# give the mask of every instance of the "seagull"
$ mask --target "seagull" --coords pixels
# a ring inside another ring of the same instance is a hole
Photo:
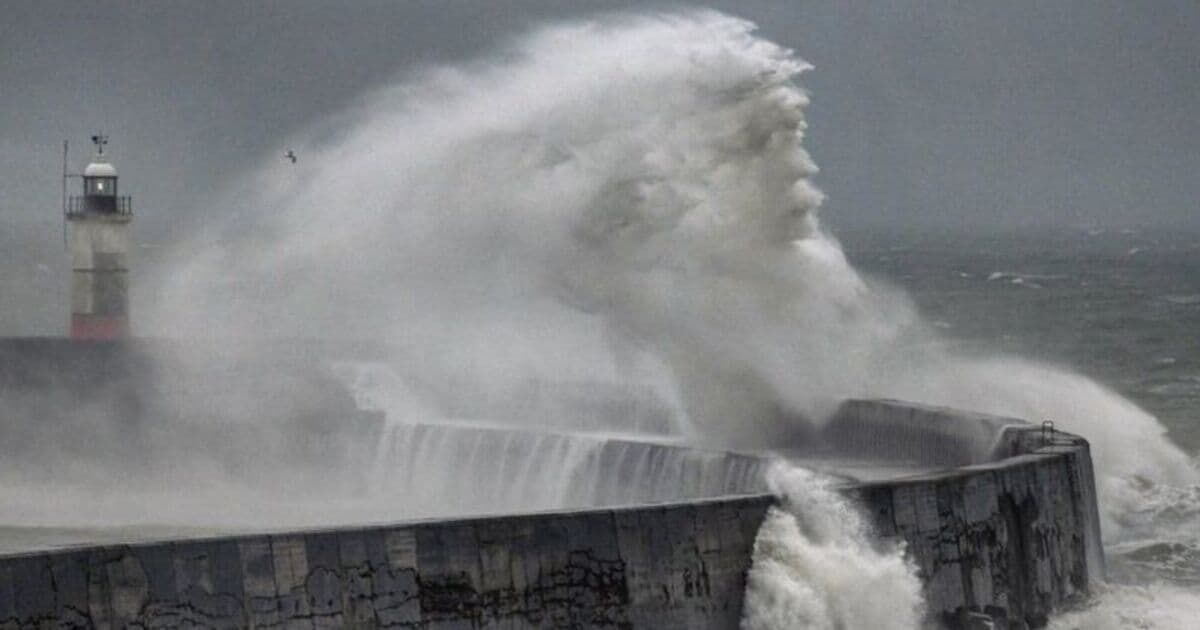
[[[297,161],[297,158],[293,151],[289,149],[284,156],[285,158],[290,160],[294,165]]]

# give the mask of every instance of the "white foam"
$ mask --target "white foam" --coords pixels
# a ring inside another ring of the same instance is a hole
[[[810,180],[817,169],[801,145],[807,96],[793,81],[809,67],[788,50],[755,37],[753,24],[708,10],[576,22],[537,30],[485,61],[412,75],[363,99],[355,108],[283,142],[310,156],[299,165],[263,167],[227,196],[246,210],[217,239],[207,233],[158,288],[138,291],[158,298],[143,317],[146,331],[202,338],[214,329],[251,339],[265,331],[300,337],[340,335],[382,339],[417,358],[423,379],[461,379],[475,391],[502,394],[528,379],[646,383],[679,405],[701,439],[730,444],[776,435],[778,417],[821,419],[847,397],[890,396],[1053,422],[1092,440],[1107,537],[1125,536],[1124,516],[1141,508],[1148,487],[1192,488],[1200,477],[1153,417],[1099,384],[1067,370],[1012,358],[963,356],[950,351],[902,293],[860,277],[815,217],[822,198]],[[1058,277],[996,272],[994,280],[1051,281]]]
[[[1099,597],[1086,609],[1054,616],[1047,627],[1051,630],[1188,630],[1196,628],[1200,622],[1200,592],[1194,587],[1190,588],[1164,583],[1155,583],[1147,585],[1112,585],[1099,587]]]
[[[809,182],[816,169],[801,145],[807,96],[793,81],[808,66],[788,50],[755,37],[753,24],[710,11],[688,11],[551,26],[531,33],[497,61],[431,71],[372,94],[359,108],[286,142],[309,156],[301,169],[266,167],[237,192],[253,222],[232,225],[220,249],[205,245],[170,275],[144,325],[187,335],[210,330],[240,331],[249,339],[269,325],[277,333],[319,337],[333,332],[383,340],[406,351],[424,380],[502,399],[530,380],[634,382],[677,404],[688,424],[678,432],[738,447],[777,433],[781,405],[791,418],[821,419],[847,397],[888,396],[1052,421],[1093,441],[1110,533],[1127,506],[1121,480],[1135,477],[1186,487],[1200,479],[1152,416],[1088,379],[1054,367],[1008,358],[959,356],[948,349],[902,293],[859,277],[834,239],[817,228],[821,195]],[[990,277],[1053,280],[1060,276],[996,272]],[[385,397],[421,402],[399,387]],[[228,269],[239,269],[239,282],[230,284]],[[418,403],[408,416],[426,414]]]
[[[958,357],[934,348],[929,357],[912,357],[910,370],[896,370],[879,386],[890,395],[1026,419],[1032,422],[1053,421],[1056,427],[1086,437],[1091,444],[1101,505],[1102,531],[1107,541],[1116,542],[1131,534],[1129,517],[1143,510],[1148,503],[1158,503],[1158,496],[1200,484],[1200,475],[1193,461],[1167,438],[1165,429],[1153,416],[1095,381],[1056,367],[1011,357]]]
[[[771,507],[755,539],[752,566],[748,574],[741,627],[745,630],[871,628],[881,630],[911,630],[919,627],[923,612],[921,584],[901,549],[880,549],[857,509],[831,487],[831,479],[803,469],[777,463],[766,473],[769,486],[782,498],[782,508]]]

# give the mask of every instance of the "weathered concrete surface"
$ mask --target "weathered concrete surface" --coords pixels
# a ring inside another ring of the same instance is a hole
[[[0,558],[0,629],[28,627],[512,627],[736,627],[755,534],[772,497],[750,496],[667,505],[432,522],[396,526],[99,547]],[[930,615],[952,627],[965,627],[984,614],[1011,628],[1040,625],[1054,608],[1083,597],[1103,568],[1090,457],[1085,440],[1004,419],[887,401],[850,401],[823,436],[835,451],[888,455],[961,467],[914,477],[847,487],[870,514],[882,537],[905,541],[925,581]],[[140,354],[109,355],[113,348],[97,345],[83,353],[40,341],[0,347],[0,352],[51,367],[83,361],[88,366],[63,373],[0,368],[0,393],[21,391],[32,381],[85,378],[84,396],[95,390],[131,403],[134,417],[155,417],[137,403],[147,399],[142,389],[188,378],[144,382],[129,375],[142,371]],[[269,391],[311,391],[310,383],[329,385],[320,375],[298,384],[283,374]],[[328,402],[319,395],[317,412],[304,413],[320,431]],[[172,391],[161,399],[207,398],[209,392]],[[30,406],[55,421],[83,423],[83,419],[60,420],[58,410]],[[63,363],[35,358],[61,350]],[[6,431],[32,430],[10,424]]]
[[[1083,438],[1001,418],[963,413],[961,422],[977,420],[1000,430],[993,440],[971,428],[962,434],[968,443],[955,448],[945,422],[954,418],[954,411],[882,401],[852,402],[848,406],[870,409],[870,419],[885,422],[887,408],[894,408],[909,430],[918,417],[932,418],[932,441],[959,457],[976,456],[980,444],[985,444],[1002,459],[914,477],[859,485],[851,490],[870,513],[879,536],[904,542],[920,570],[930,616],[956,628],[967,627],[981,613],[993,618],[1001,629],[1044,626],[1052,610],[1087,597],[1090,584],[1103,577],[1104,568],[1097,506],[1089,447]],[[858,418],[854,424],[865,431],[871,423]],[[913,449],[925,448],[913,440]]]
[[[759,496],[664,506],[425,523],[404,526],[110,547],[5,558],[0,563],[0,628],[39,627],[287,627],[291,628],[372,627],[470,628],[475,627],[645,627],[680,628],[736,626],[754,537],[771,499]]]
[[[74,627],[591,627],[735,628],[754,537],[772,497],[749,496],[666,505],[422,523],[411,525],[107,547],[0,558],[0,629],[47,624]],[[903,540],[924,578],[929,616],[953,628],[969,627],[984,615],[1009,628],[1039,627],[1055,608],[1082,598],[1103,569],[1088,446],[1083,439],[1026,425],[1007,427],[996,441],[1004,460],[899,480],[849,486],[846,491],[860,500],[883,539]]]
[[[874,399],[870,400],[849,400],[842,404],[821,433],[824,445],[842,453],[852,453],[860,457],[874,456],[889,460],[905,460],[927,465],[960,466],[993,460],[998,439],[1007,425],[1026,425],[1026,421],[954,409],[889,400]]]

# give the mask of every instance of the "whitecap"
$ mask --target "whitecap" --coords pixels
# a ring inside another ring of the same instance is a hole
[[[1099,595],[1088,608],[1056,616],[1047,627],[1053,630],[1125,630],[1131,628],[1147,630],[1181,630],[1187,628],[1195,628],[1200,615],[1200,593],[1193,589],[1165,583],[1155,583],[1144,585],[1109,585],[1101,589]]]

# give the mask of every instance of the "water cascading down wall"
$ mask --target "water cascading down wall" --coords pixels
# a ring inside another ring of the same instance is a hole
[[[0,556],[0,627],[59,626],[82,627],[582,627],[737,627],[756,533],[774,499],[761,485],[767,457],[691,449],[661,436],[638,440],[528,433],[498,426],[387,425],[368,415],[332,429],[313,419],[332,410],[332,389],[321,397],[326,407],[290,407],[288,412],[341,450],[313,452],[303,439],[294,452],[353,460],[355,475],[333,465],[332,485],[359,496],[368,477],[391,479],[368,493],[368,499],[438,503],[438,494],[454,494],[448,513],[486,513],[507,505],[522,506],[526,513],[427,519],[397,523],[216,532],[204,538],[16,550]],[[1104,571],[1089,448],[1082,438],[1017,421],[893,401],[847,401],[819,437],[818,451],[869,456],[874,452],[926,465],[921,475],[864,482],[848,479],[842,490],[861,505],[881,539],[904,540],[923,580],[929,619],[962,628],[986,616],[1004,628],[1043,625],[1051,611],[1084,598]],[[161,412],[156,397],[171,389],[159,348],[88,346],[84,350],[29,340],[0,344],[0,390],[8,394],[105,380],[107,400],[140,423]],[[59,412],[26,396],[7,409],[51,416]],[[295,371],[272,386],[314,388],[319,379]],[[240,439],[252,439],[257,429],[223,425]],[[77,393],[76,403],[95,404],[95,394]],[[21,420],[6,410],[5,431]],[[454,471],[450,487],[436,483]]]

